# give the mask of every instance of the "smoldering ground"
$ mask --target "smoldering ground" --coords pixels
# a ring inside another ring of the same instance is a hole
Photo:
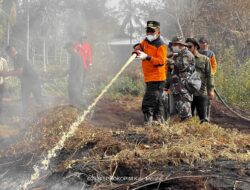
[[[26,138],[34,138],[29,136],[29,131],[39,120],[39,118],[51,108],[68,104],[67,95],[67,78],[62,78],[61,73],[65,72],[68,68],[69,56],[64,48],[65,44],[70,41],[77,41],[83,34],[87,35],[88,39],[91,43],[93,50],[93,67],[90,75],[86,78],[82,98],[85,102],[86,106],[90,103],[100,90],[102,84],[109,80],[114,73],[121,67],[115,63],[114,55],[108,44],[114,32],[111,26],[116,22],[114,18],[105,15],[105,1],[45,1],[14,1],[4,1],[3,8],[13,14],[13,24],[8,23],[8,40],[3,39],[3,50],[8,45],[15,46],[18,52],[26,57],[37,72],[40,77],[42,85],[42,92],[44,103],[43,107],[38,107],[34,97],[30,98],[28,117],[23,117],[22,112],[22,105],[20,97],[20,81],[14,77],[7,77],[6,82],[3,103],[3,109],[1,123],[7,127],[1,127],[5,134],[1,134],[1,184],[4,189],[11,189],[16,188],[31,176],[32,171],[32,167],[26,170],[24,166],[34,164],[33,160],[37,160],[43,157],[35,158],[32,153],[24,155],[24,150],[19,150],[15,156],[15,150],[11,148]],[[5,53],[3,56],[10,61],[8,63],[9,70],[13,69],[12,59],[8,59]],[[6,153],[10,150],[11,154]],[[75,85],[78,86],[77,80]]]
[[[132,5],[127,1],[120,1],[117,10],[107,7],[104,0],[41,0],[31,1],[5,0],[2,8],[7,12],[10,11],[12,20],[9,24],[7,18],[4,27],[9,29],[5,31],[6,35],[2,38],[4,42],[3,46],[7,45],[7,31],[9,32],[9,42],[17,48],[19,52],[28,57],[30,62],[40,76],[42,83],[42,92],[45,103],[43,108],[37,107],[35,99],[31,98],[29,118],[22,118],[21,114],[20,85],[17,80],[7,79],[5,95],[3,106],[2,122],[5,127],[0,128],[5,130],[1,134],[0,189],[18,189],[25,181],[29,180],[34,171],[32,167],[45,157],[47,153],[60,138],[80,112],[68,104],[67,93],[67,78],[60,75],[68,68],[69,56],[64,48],[66,42],[78,40],[81,35],[86,35],[93,48],[93,68],[86,80],[82,96],[88,106],[100,91],[121,67],[130,55],[131,46],[130,38],[136,38],[140,34],[144,33],[144,26],[141,21],[152,19],[161,20],[163,36],[170,38],[176,33],[190,35],[194,32],[193,16],[198,15],[197,8],[202,5],[198,1],[192,0],[196,6],[192,8],[192,15],[186,14],[191,12],[184,0],[176,1],[147,1],[148,5],[143,3],[140,8],[138,2],[131,1]],[[150,133],[150,138],[144,133],[138,134],[134,131],[124,135],[123,129],[112,133],[108,130],[95,131],[92,125],[87,126],[81,133],[70,142],[75,142],[71,148],[64,147],[52,161],[48,171],[41,171],[41,178],[29,187],[37,187],[45,189],[87,189],[92,182],[86,178],[94,174],[97,176],[101,174],[96,168],[100,164],[97,159],[101,157],[109,158],[115,156],[122,157],[125,142],[131,141],[137,145],[137,141],[145,143],[142,148],[147,150],[149,140],[160,146],[158,139],[162,137],[160,133]],[[130,103],[128,100],[101,103],[104,108],[99,107],[93,115],[94,123],[103,127],[118,126],[126,127],[131,118],[136,121],[141,119],[139,99],[132,99]],[[125,155],[128,161],[120,160],[123,165],[117,169],[117,175],[128,175],[131,170],[135,176],[140,169],[138,162],[134,162],[134,156],[138,156],[138,152],[132,152],[130,145],[125,146],[128,150]],[[59,170],[68,166],[67,160],[81,159],[88,155],[94,161],[94,166],[83,161],[74,160],[73,169],[68,168],[64,171]],[[113,175],[117,163],[110,159],[111,164],[103,167],[108,174]],[[235,178],[237,172],[243,175],[249,171],[246,165],[243,172],[228,163],[225,168],[233,168]],[[96,157],[91,157],[93,147],[99,142]],[[162,14],[155,14],[155,7],[160,9],[164,3],[164,9]],[[173,136],[177,138],[179,133],[189,134],[185,127],[182,132],[177,131]],[[240,144],[239,151],[244,155],[246,147]],[[180,24],[181,15],[188,20]],[[140,72],[137,65],[137,69],[133,66],[131,70]],[[215,7],[212,2],[206,8]],[[123,94],[127,89],[119,88]],[[118,139],[113,139],[110,134],[115,135]],[[248,141],[242,137],[243,144]],[[11,69],[13,66],[10,60],[9,65]],[[94,134],[99,134],[96,141]],[[228,33],[222,33],[228,38]],[[132,22],[133,30],[129,26]],[[86,139],[81,139],[86,134]],[[203,28],[199,32],[204,33]],[[203,143],[211,143],[204,140]],[[218,141],[224,147],[223,142]],[[123,44],[124,38],[127,43]],[[75,86],[79,85],[76,80]],[[139,121],[138,126],[143,122]],[[58,166],[58,162],[63,164]],[[135,171],[130,169],[135,167]],[[176,168],[177,173],[180,168]],[[191,169],[187,166],[186,170]],[[188,29],[183,31],[184,27]]]
[[[63,78],[59,75],[69,68],[68,62],[69,56],[64,48],[65,44],[70,41],[76,41],[85,33],[93,46],[94,58],[93,69],[97,68],[102,64],[109,68],[113,62],[109,52],[107,52],[105,48],[99,49],[95,47],[99,35],[94,27],[98,28],[102,21],[92,25],[90,22],[95,22],[101,17],[97,17],[99,6],[105,5],[105,3],[100,3],[93,4],[93,1],[76,1],[73,3],[69,1],[4,1],[7,10],[9,4],[10,8],[16,8],[16,21],[11,28],[10,34],[10,45],[15,46],[19,52],[26,56],[28,46],[29,50],[29,60],[33,67],[38,71],[42,84],[42,90],[43,98],[45,103],[44,107],[37,107],[34,97],[31,97],[30,104],[29,117],[22,118],[22,112],[20,96],[20,84],[18,80],[6,79],[5,94],[1,116],[1,130],[5,130],[1,134],[1,150],[9,150],[13,145],[26,138],[29,132],[27,130],[38,121],[40,116],[50,108],[68,104],[67,95],[67,77]],[[1,155],[1,189],[16,189],[25,181],[29,179],[32,173],[32,168],[25,170],[25,165],[35,164],[32,160],[33,154],[23,155],[21,150],[17,155],[9,156],[6,152]],[[99,72],[97,80],[93,80],[90,76],[86,79],[85,88],[81,98],[85,100],[86,106],[96,95],[95,88],[99,86],[101,80],[106,80],[105,75]],[[102,41],[104,45],[108,38],[102,36]],[[10,58],[9,69],[14,69]],[[86,20],[92,17],[96,19],[92,20],[87,23]],[[30,158],[30,163],[25,162]],[[101,52],[102,57],[98,56]],[[74,85],[78,86],[77,81]],[[6,42],[3,46],[7,46]],[[20,168],[16,166],[20,164]],[[26,35],[29,31],[29,36]],[[90,7],[86,6],[88,3]]]

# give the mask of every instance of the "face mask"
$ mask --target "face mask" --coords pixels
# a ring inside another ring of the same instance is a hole
[[[147,35],[146,38],[149,39],[147,40],[151,42],[157,39],[157,35]]]
[[[173,47],[172,48],[174,53],[179,53],[180,51],[179,47],[175,46]]]

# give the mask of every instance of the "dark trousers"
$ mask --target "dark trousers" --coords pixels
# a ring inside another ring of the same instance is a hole
[[[208,121],[207,114],[208,116],[207,112],[208,108],[208,96],[204,96],[206,95],[202,96],[195,96],[193,97],[192,108],[192,114],[194,117],[194,112],[196,108],[196,110],[200,120],[203,121]]]
[[[70,103],[74,106],[80,108],[84,106],[85,105],[84,100],[82,94],[82,88],[83,90],[82,84],[78,79],[78,81],[76,80],[72,81],[74,80],[69,80],[68,89],[68,94]]]
[[[41,105],[39,106],[43,106],[43,100],[41,90],[41,86],[40,81],[36,80],[32,81],[26,82],[21,82],[21,88],[22,106],[23,116],[27,116],[28,115],[29,103],[29,99],[31,95],[32,94],[37,103]]]
[[[142,113],[143,111],[145,121],[147,122],[148,118],[153,117],[154,120],[162,120],[164,115],[164,107],[162,93],[163,95],[163,90],[165,83],[164,81],[160,81],[158,82],[147,82],[146,85],[146,91],[143,99],[142,106]]]
[[[169,105],[170,104],[169,101],[170,101],[168,93],[167,95],[166,93],[163,97],[164,112],[163,116],[164,114],[164,119],[167,120],[168,120],[168,119],[170,115],[170,111],[169,108],[170,110]]]
[[[208,121],[210,121],[211,115],[211,102],[208,98],[207,112],[207,117]]]
[[[82,85],[82,91],[88,84],[87,82],[88,78],[88,73],[89,75],[88,71],[84,70],[83,72],[81,81]]]

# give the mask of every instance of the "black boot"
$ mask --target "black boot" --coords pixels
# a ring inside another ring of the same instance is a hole
[[[144,116],[144,125],[148,125],[152,124],[153,120],[153,116],[147,113],[145,113]]]
[[[164,116],[156,115],[158,116],[154,116],[153,119],[155,122],[156,123],[160,124],[164,124],[165,123],[165,119]]]

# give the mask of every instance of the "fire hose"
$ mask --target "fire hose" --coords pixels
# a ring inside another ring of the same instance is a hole
[[[59,141],[52,149],[48,151],[47,155],[37,164],[33,166],[34,172],[31,176],[30,179],[20,186],[20,189],[25,190],[27,190],[29,186],[33,184],[36,180],[40,178],[41,172],[45,172],[48,170],[51,159],[57,156],[58,152],[63,148],[65,143],[67,139],[73,136],[82,122],[84,122],[87,116],[96,105],[103,96],[110,88],[118,78],[124,71],[135,59],[137,55],[136,54],[132,54],[132,55],[125,64],[120,70],[107,85],[88,108],[83,113],[83,114],[78,117],[75,122],[72,123],[69,127],[69,128],[68,132],[64,133],[60,140]]]
[[[224,106],[231,112],[235,115],[242,119],[250,122],[250,119],[246,117],[242,116],[242,115],[235,111],[231,108],[230,108],[223,98],[221,96],[217,90],[215,88],[214,92],[215,90],[215,93]]]

